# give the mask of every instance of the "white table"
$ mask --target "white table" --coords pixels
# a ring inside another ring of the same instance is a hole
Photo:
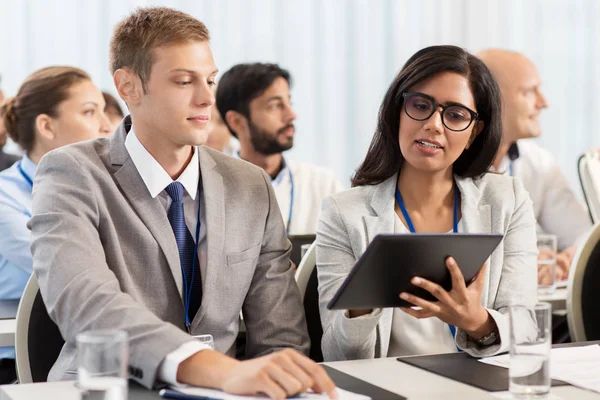
[[[16,323],[16,319],[0,319],[0,347],[5,346],[14,346],[15,342]]]
[[[393,358],[384,359],[326,363],[328,365],[341,371],[392,392],[399,394],[412,400],[427,399],[495,399],[507,393],[490,393],[397,361]],[[64,400],[80,400],[79,393],[74,387],[72,382],[61,382],[57,383],[41,383],[33,384],[0,386],[0,400],[36,400],[40,399],[49,400],[57,399]],[[573,387],[566,386],[552,389],[552,394],[564,399],[593,400],[600,400],[600,395]],[[160,400],[156,392],[152,392],[136,386],[130,389],[129,400]]]

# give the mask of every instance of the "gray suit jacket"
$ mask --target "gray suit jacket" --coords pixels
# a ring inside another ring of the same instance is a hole
[[[361,318],[347,318],[344,311],[329,310],[325,307],[337,291],[356,262],[376,235],[394,232],[395,204],[394,193],[397,179],[397,174],[378,185],[357,187],[334,195],[324,201],[317,236],[317,259],[321,317],[324,333],[322,341],[323,354],[326,361],[387,357],[392,325],[393,309],[386,309]],[[498,326],[501,340],[500,344],[481,349],[461,329],[457,330],[456,345],[472,355],[485,356],[509,350],[508,305],[521,306],[516,315],[521,334],[527,336],[536,333],[532,310],[536,302],[537,292],[537,267],[536,226],[531,201],[521,182],[516,179],[487,173],[480,179],[456,179],[461,195],[462,224],[466,233],[498,233],[504,235],[504,239],[492,254],[481,301]]]
[[[158,367],[166,355],[193,338],[184,329],[183,282],[176,242],[165,211],[158,198],[152,198],[123,144],[131,121],[127,117],[110,139],[98,139],[60,148],[43,156],[36,173],[33,194],[32,242],[33,266],[38,278],[42,295],[51,317],[57,324],[66,342],[58,359],[49,375],[49,380],[73,379],[76,368],[75,335],[93,329],[124,329],[129,335],[130,369],[134,378],[147,387],[154,385]],[[206,276],[203,280],[203,302],[191,325],[192,335],[212,333],[217,350],[234,356],[241,310],[247,329],[246,354],[251,358],[288,346],[306,354],[309,344],[304,313],[289,257],[291,247],[269,179],[262,169],[204,147],[199,147],[199,162],[203,185],[206,214],[208,251]]]

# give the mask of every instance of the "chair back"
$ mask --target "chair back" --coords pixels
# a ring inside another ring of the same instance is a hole
[[[17,375],[20,383],[46,382],[50,370],[56,361],[64,344],[64,341],[56,324],[50,319],[41,295],[35,274],[32,274],[24,290],[17,313],[17,325],[15,337],[15,350]]]
[[[318,288],[318,280],[316,264],[316,243],[313,243],[301,261],[295,275],[297,284],[298,285],[305,312],[309,337],[311,342],[310,358],[318,363],[323,361],[323,356],[321,348],[321,341],[323,333],[320,316]]]
[[[591,219],[594,224],[600,222],[600,154],[594,151],[590,151],[580,156],[578,163],[578,173],[581,186],[585,201],[586,201]]]
[[[316,234],[303,234],[297,235],[289,235],[288,238],[292,245],[292,250],[290,254],[290,258],[292,262],[293,262],[295,266],[299,266],[301,259],[301,250],[302,246],[307,244],[309,245],[313,243],[316,238]]]
[[[600,224],[596,224],[589,232],[585,241],[578,249],[572,263],[568,280],[567,313],[567,319],[570,335],[573,342],[600,340],[600,296],[600,255]]]

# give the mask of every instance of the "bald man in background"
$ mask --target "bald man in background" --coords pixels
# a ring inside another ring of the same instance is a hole
[[[577,241],[591,226],[591,220],[585,208],[575,196],[552,154],[529,139],[539,137],[541,133],[539,114],[548,104],[540,89],[541,81],[534,64],[520,53],[490,48],[477,54],[494,75],[501,89],[503,139],[494,163],[494,169],[499,172],[520,178],[531,196],[538,225],[538,232],[556,235],[558,239],[557,280],[566,279],[576,248]],[[540,281],[545,280],[544,275],[539,274]]]
[[[13,165],[17,161],[21,158],[15,155],[4,153],[2,150],[7,141],[7,136],[8,138],[7,132],[4,126],[3,119],[0,115],[0,171],[8,168]],[[3,93],[0,89],[0,104],[2,104],[4,97]]]

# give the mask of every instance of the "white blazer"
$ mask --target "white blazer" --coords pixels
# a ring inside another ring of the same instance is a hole
[[[340,287],[355,263],[376,235],[394,232],[396,174],[378,185],[357,187],[336,194],[323,201],[322,212],[317,234],[317,257],[321,319],[323,327],[322,349],[325,361],[360,359],[388,356],[392,323],[393,309],[374,310],[371,315],[349,319],[345,310],[328,310],[326,306]],[[489,173],[478,179],[455,177],[461,196],[461,222],[466,233],[494,233],[503,234],[504,238],[491,256],[481,301],[497,324],[500,335],[500,344],[481,348],[461,329],[457,329],[455,341],[457,346],[473,356],[487,356],[507,351],[509,347],[509,328],[508,305],[521,306],[516,315],[520,337],[535,335],[535,322],[532,310],[537,300],[537,265],[536,224],[531,201],[520,180]]]
[[[586,206],[579,201],[559,167],[552,153],[542,148],[529,138],[517,142],[519,156],[512,163],[512,174],[521,180],[533,203],[534,214],[538,224],[538,231],[551,234],[557,235],[559,250],[575,245],[592,226],[591,220]],[[511,174],[510,160],[507,154],[498,171],[505,174]]]
[[[342,190],[343,187],[333,170],[306,163],[293,161],[286,158],[286,163],[293,176],[294,188],[294,197],[291,201],[291,184],[289,173],[283,173],[281,181],[273,185],[278,204],[286,227],[290,234],[312,234],[316,233],[321,207],[322,200]],[[292,207],[291,225],[287,227],[290,207]]]

